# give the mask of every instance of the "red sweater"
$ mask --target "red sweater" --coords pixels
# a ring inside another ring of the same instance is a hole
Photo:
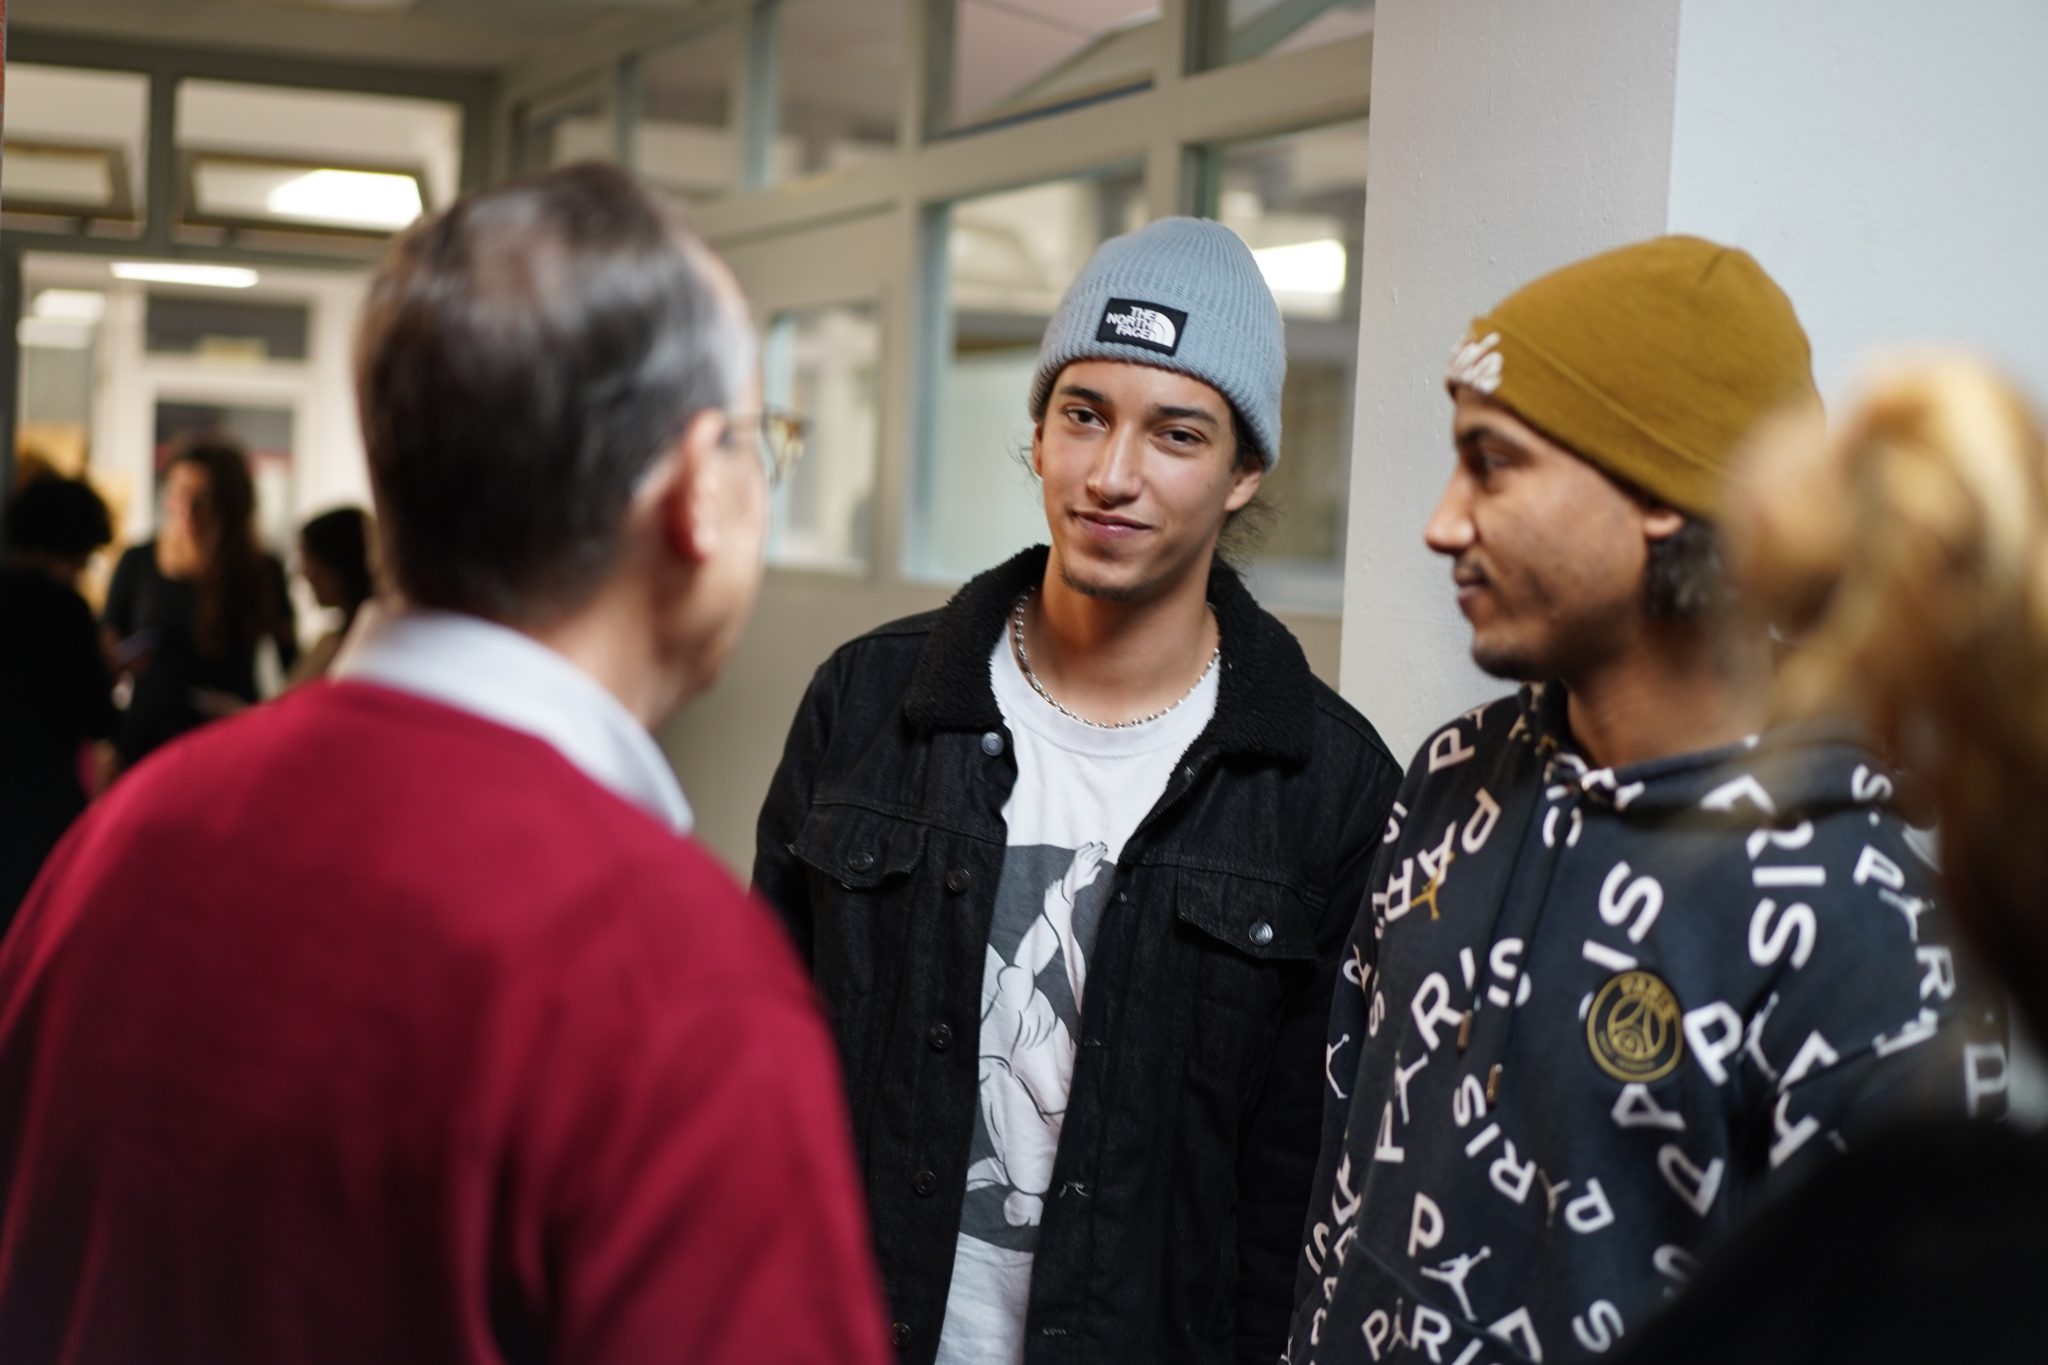
[[[166,750],[118,784],[59,846],[0,953],[0,1362],[262,1362],[864,1362],[889,1357],[831,1042],[780,930],[705,853],[594,783],[540,741],[432,703],[360,683],[314,687]]]

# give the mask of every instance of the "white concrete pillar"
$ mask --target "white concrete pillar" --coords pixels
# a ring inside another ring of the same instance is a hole
[[[308,365],[310,381],[301,411],[305,428],[298,432],[295,452],[294,524],[340,505],[351,504],[367,508],[371,502],[369,475],[355,405],[353,353],[355,329],[367,289],[367,274],[342,276],[310,283],[312,336]]]
[[[1375,13],[1369,184],[1361,275],[1361,338],[1340,673],[1343,693],[1373,721],[1403,762],[1433,726],[1505,687],[1469,664],[1467,626],[1455,606],[1446,564],[1423,547],[1421,529],[1452,467],[1444,364],[1470,318],[1525,280],[1580,256],[1663,231],[1667,213],[1680,0],[1379,0]]]

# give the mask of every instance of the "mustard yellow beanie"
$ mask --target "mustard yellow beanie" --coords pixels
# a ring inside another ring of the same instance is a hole
[[[1689,515],[1713,520],[1731,462],[1742,440],[1760,421],[1789,406],[1820,403],[1812,380],[1810,346],[1789,299],[1748,253],[1694,237],[1671,235],[1627,246],[1568,265],[1521,288],[1473,322],[1450,365],[1448,383],[1466,385],[1509,408],[1525,421],[1593,464]]]

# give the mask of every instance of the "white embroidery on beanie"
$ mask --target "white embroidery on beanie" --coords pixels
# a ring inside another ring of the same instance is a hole
[[[1131,304],[1126,313],[1108,312],[1103,321],[1124,338],[1137,338],[1170,348],[1177,346],[1178,332],[1172,320],[1163,313]]]
[[[1492,395],[1500,385],[1503,369],[1503,357],[1496,348],[1501,340],[1497,331],[1478,339],[1465,341],[1452,355],[1448,368],[1448,383],[1465,385],[1485,395]]]

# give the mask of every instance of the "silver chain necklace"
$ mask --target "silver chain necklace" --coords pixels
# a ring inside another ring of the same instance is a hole
[[[1105,723],[1086,718],[1069,709],[1052,696],[1033,671],[1025,644],[1023,630],[1025,611],[1031,594],[1029,589],[1017,599],[1011,618],[1011,638],[1022,674],[1036,694],[1060,713],[1079,723],[1096,729],[1113,730],[1142,726],[1167,716],[1187,701],[1219,663],[1221,651],[1220,630],[1218,643],[1202,673],[1185,694],[1165,707],[1151,714],[1133,719]]]

